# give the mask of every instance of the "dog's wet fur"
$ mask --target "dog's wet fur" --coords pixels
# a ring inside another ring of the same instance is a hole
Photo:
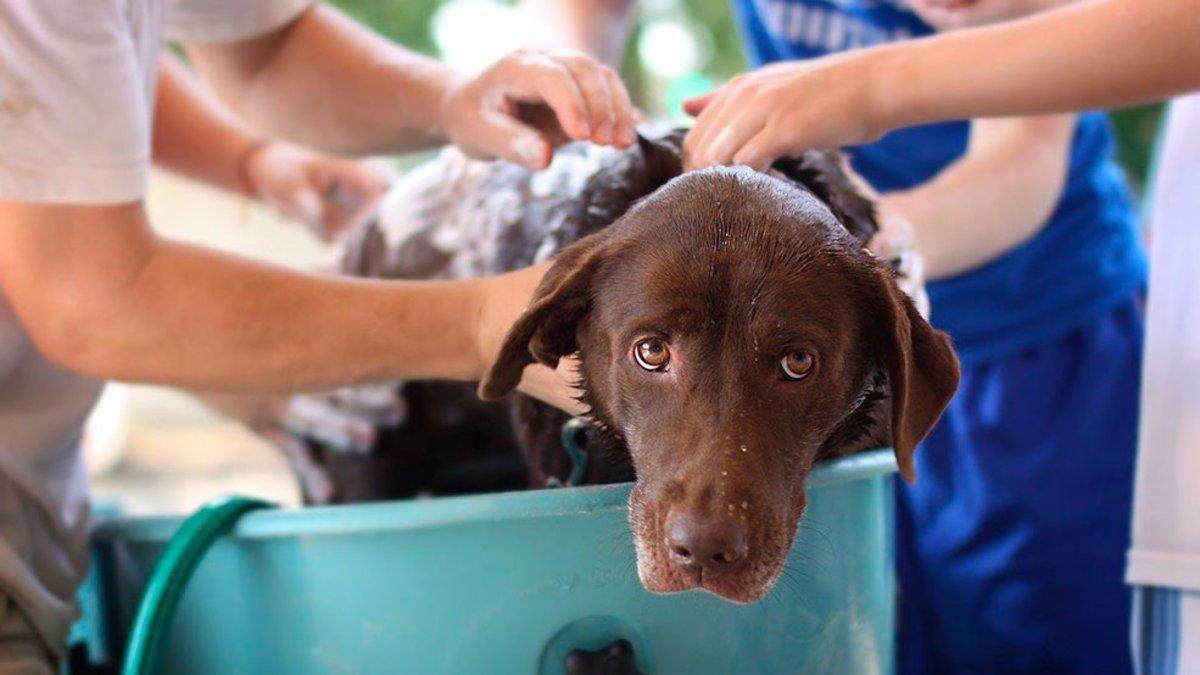
[[[903,476],[914,479],[913,448],[930,431],[957,388],[959,368],[949,340],[926,322],[894,281],[892,270],[864,249],[877,228],[873,205],[855,189],[837,153],[813,152],[779,161],[767,175],[742,168],[711,168],[682,174],[679,131],[654,139],[644,138],[591,178],[574,206],[562,249],[478,389],[482,397],[502,404],[455,401],[460,413],[494,420],[498,404],[508,406],[513,424],[476,425],[466,437],[440,436],[449,454],[470,454],[468,447],[491,447],[497,457],[513,439],[523,454],[531,486],[564,479],[570,467],[558,439],[567,415],[514,392],[525,368],[534,362],[556,367],[561,357],[579,356],[582,398],[596,427],[588,435],[588,483],[637,480],[629,504],[640,579],[651,592],[672,592],[701,588],[734,602],[752,602],[764,596],[779,577],[805,509],[805,480],[815,462],[871,448],[893,446]],[[339,493],[399,498],[422,488],[417,482],[335,470],[333,482],[378,480],[387,487],[337,486]],[[524,242],[497,245],[494,272],[530,263]],[[647,339],[656,364],[666,349],[666,366],[649,370],[636,352]],[[376,447],[375,456],[412,456],[410,447]],[[409,416],[406,434],[420,435],[421,418]],[[800,380],[785,370],[787,362],[805,366]],[[439,405],[425,390],[417,408]]]

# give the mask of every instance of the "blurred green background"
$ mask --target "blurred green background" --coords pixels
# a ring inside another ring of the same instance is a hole
[[[641,0],[639,18],[621,70],[637,103],[651,116],[678,115],[678,104],[685,97],[699,93],[745,69],[745,61],[731,13],[730,0]],[[471,65],[482,56],[490,63],[492,50],[497,56],[520,44],[521,23],[505,25],[503,21],[514,0],[333,0],[331,2],[388,37],[415,50]],[[1157,137],[1162,106],[1148,105],[1112,113],[1118,138],[1118,158],[1127,171],[1135,191],[1143,187]]]

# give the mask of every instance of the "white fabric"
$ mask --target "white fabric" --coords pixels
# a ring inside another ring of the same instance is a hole
[[[300,13],[310,0],[0,0],[0,200],[64,203],[115,203],[140,199],[145,192],[157,64],[164,36],[202,41],[239,39],[273,29]],[[86,566],[87,503],[86,480],[78,446],[81,426],[100,389],[101,383],[60,370],[42,358],[0,296],[0,594],[14,598],[49,648],[61,653],[75,611],[74,594]]]
[[[0,199],[62,203],[120,203],[144,197],[149,160],[157,61],[164,38],[197,42],[229,41],[249,37],[276,27],[297,15],[311,0],[0,0]]]
[[[1200,590],[1200,94],[1175,101],[1170,109],[1153,213],[1151,270],[1132,545],[1127,576],[1132,584]]]

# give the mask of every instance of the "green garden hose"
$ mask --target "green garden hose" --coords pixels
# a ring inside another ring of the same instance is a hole
[[[273,508],[273,504],[261,500],[243,497],[222,497],[208,503],[183,522],[162,553],[146,585],[133,623],[124,657],[122,675],[150,675],[154,673],[160,652],[169,639],[171,626],[188,581],[205,554],[216,540],[230,530],[243,515],[254,510]]]
[[[156,564],[147,583],[131,628],[125,652],[122,675],[153,675],[162,649],[169,640],[172,623],[189,579],[211,546],[234,526],[243,515],[254,510],[273,508],[273,504],[261,500],[243,497],[224,497],[209,502],[184,521],[168,543]],[[561,436],[564,450],[570,458],[572,466],[566,485],[580,485],[586,473],[588,458],[580,443],[581,437],[589,425],[583,420],[575,417],[564,425]]]

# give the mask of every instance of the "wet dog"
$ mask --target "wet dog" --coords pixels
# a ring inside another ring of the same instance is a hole
[[[518,452],[531,485],[566,480],[570,465],[558,442],[565,414],[513,392],[526,366],[578,356],[582,399],[589,409],[587,483],[637,479],[629,504],[640,578],[647,589],[661,593],[701,588],[738,603],[756,601],[770,589],[782,569],[805,509],[805,479],[816,461],[890,444],[905,477],[913,479],[913,449],[935,423],[957,387],[959,367],[947,337],[931,328],[898,283],[897,269],[864,249],[878,230],[873,203],[857,190],[837,153],[812,152],[782,160],[767,174],[731,167],[681,173],[681,132],[671,132],[621,152],[577,146],[562,151],[549,172],[533,175],[509,164],[471,162],[452,152],[412,174],[380,212],[343,243],[336,267],[346,273],[385,278],[449,278],[503,272],[554,256],[554,263],[478,389],[482,397],[503,405],[470,400],[459,385],[422,383],[293,400],[286,424],[303,444],[295,460],[308,475],[307,496],[316,501],[402,497],[424,490],[451,492],[471,488],[462,478],[462,461],[481,461],[490,488],[508,486]]]

